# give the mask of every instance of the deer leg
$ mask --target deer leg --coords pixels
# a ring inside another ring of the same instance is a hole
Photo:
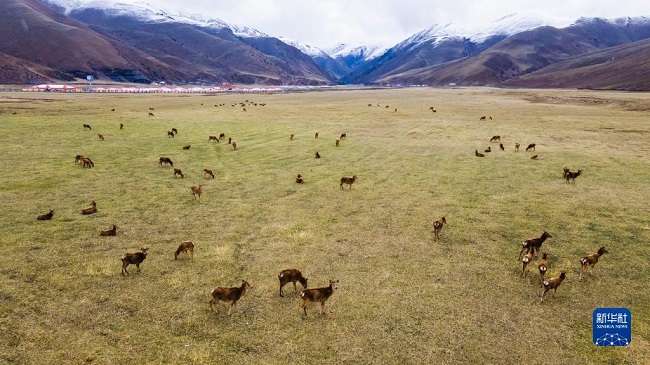
[[[293,282],[294,290],[294,292],[297,292],[297,289],[296,282]]]
[[[283,283],[280,283],[280,290],[279,288],[280,293],[280,297],[283,297],[283,293],[282,289],[283,287]]]
[[[139,263],[136,264],[137,270],[139,272],[140,272]]]
[[[233,307],[235,304],[234,300],[233,302],[230,303],[229,311],[228,312],[228,316],[231,316],[231,314]]]

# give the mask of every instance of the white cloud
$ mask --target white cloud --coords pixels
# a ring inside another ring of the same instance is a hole
[[[608,18],[623,16],[650,15],[649,7],[641,0],[548,0],[544,1],[534,0],[392,0],[206,0],[112,0],[131,3],[144,2],[169,10],[177,9],[184,12],[200,14],[221,19],[229,23],[251,27],[273,36],[281,36],[315,46],[323,47],[341,42],[352,43],[373,43],[394,44],[419,31],[437,24],[452,23],[461,26],[473,26],[490,23],[508,14],[522,12],[538,12],[547,16],[575,19],[582,16],[596,16]],[[83,2],[92,0],[74,0]]]

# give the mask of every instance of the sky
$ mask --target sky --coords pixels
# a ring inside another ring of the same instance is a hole
[[[645,0],[442,0],[118,0],[122,2],[145,2],[166,10],[178,9],[182,12],[200,14],[220,19],[228,23],[250,27],[274,37],[284,37],[324,49],[339,43],[394,45],[416,33],[437,24],[450,24],[471,27],[489,23],[512,13],[538,13],[544,16],[575,19],[582,16],[612,18],[623,16],[650,16],[650,2]]]

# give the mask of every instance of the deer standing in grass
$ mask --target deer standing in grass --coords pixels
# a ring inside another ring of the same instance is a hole
[[[544,231],[542,235],[538,238],[535,238],[527,240],[522,242],[522,249],[520,252],[519,257],[521,257],[522,253],[527,250],[531,247],[535,250],[539,251],[541,247],[541,246],[545,240],[553,237],[546,231]]]
[[[446,225],[446,220],[445,215],[438,220],[433,223],[434,232],[435,238],[435,240],[439,240],[439,235],[444,225],[445,223]]]
[[[350,191],[352,187],[352,184],[358,179],[357,175],[353,175],[352,177],[341,177],[340,182],[340,187],[343,191],[343,185],[348,183]]]
[[[584,272],[590,267],[592,268],[590,273],[593,273],[593,267],[598,263],[600,256],[609,252],[604,248],[606,247],[601,247],[596,253],[583,257],[580,261],[582,266],[581,267],[581,272],[579,277],[579,281],[582,281],[582,277]]]
[[[175,252],[174,257],[175,261],[181,253],[185,253],[190,259],[194,259],[193,258],[194,245],[193,242],[188,240],[189,241],[184,241],[180,244]]]
[[[553,296],[554,297],[557,289],[565,278],[566,278],[566,276],[565,272],[561,272],[561,273],[559,277],[555,277],[544,280],[542,284],[544,288],[544,290],[541,296],[541,302],[543,302],[544,297],[547,292],[551,289],[555,290],[554,291]]]
[[[278,277],[280,284],[280,296],[283,297],[283,287],[290,282],[293,283],[294,291],[297,291],[296,282],[299,281],[305,290],[307,287],[307,281],[308,279],[304,277],[300,271],[296,269],[286,269],[279,272]]]
[[[542,282],[542,284],[546,273],[548,269],[548,255],[545,251],[543,254],[543,256],[539,263],[538,268],[541,278]]]
[[[530,246],[527,253],[526,254],[522,259],[522,277],[525,277],[527,272],[526,269],[527,265],[532,262],[534,258],[534,254],[535,250],[534,247]]]
[[[232,310],[236,305],[236,302],[250,289],[252,289],[252,285],[245,280],[242,280],[242,283],[240,287],[218,287],[212,290],[211,295],[212,299],[210,300],[211,310],[214,311],[216,310],[216,306],[219,301],[223,301],[230,302],[228,316],[231,316]]]
[[[300,294],[302,301],[301,305],[300,305],[304,312],[305,318],[307,315],[306,306],[311,302],[321,302],[321,308],[320,312],[322,316],[324,314],[325,303],[332,294],[333,294],[334,290],[338,288],[338,284],[339,280],[330,280],[328,287],[315,288],[311,289],[304,289]]]

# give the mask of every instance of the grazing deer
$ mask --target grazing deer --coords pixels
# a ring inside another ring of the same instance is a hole
[[[478,119],[481,121],[485,121],[486,120],[486,116],[482,116]]]
[[[211,142],[209,141],[214,141],[218,143],[219,142],[219,138],[218,140],[217,136],[209,136],[208,141]]]
[[[490,142],[499,142],[500,140],[500,136],[498,135],[493,136],[490,140]]]
[[[82,209],[81,212],[82,215],[88,215],[93,214],[97,212],[96,203],[95,201],[92,201],[89,207]]]
[[[189,150],[191,148],[191,144],[189,144],[184,146],[181,148],[184,150]]]
[[[214,179],[215,177],[212,171],[212,170],[206,168],[206,169],[203,170],[206,177],[210,177]]]
[[[358,179],[357,175],[353,175],[352,177],[341,177],[340,182],[340,187],[342,191],[344,183],[349,185],[349,190],[351,190],[352,184]]]
[[[598,263],[600,256],[609,252],[604,248],[606,247],[601,247],[596,253],[583,257],[580,261],[582,266],[581,267],[581,272],[579,277],[579,281],[582,281],[582,277],[584,272],[589,268],[587,267],[591,267],[591,273],[593,273],[593,267]]]
[[[221,132],[223,133],[220,133],[219,138],[221,139],[225,138],[225,133]]]
[[[182,173],[181,169],[177,168],[174,168],[174,177],[178,176],[177,175],[181,177],[182,178],[184,178],[184,174]]]
[[[520,147],[520,143],[516,143],[515,146],[515,152],[518,152]]]
[[[232,141],[231,144],[233,148],[233,150],[236,150],[237,149],[237,145],[235,141]]]
[[[433,223],[434,232],[435,238],[435,240],[439,240],[439,235],[444,225],[445,223],[446,225],[446,220],[445,215],[438,220]]]
[[[296,269],[286,269],[279,272],[278,277],[280,284],[280,297],[283,297],[283,287],[290,282],[292,282],[294,287],[294,291],[297,291],[296,282],[299,281],[304,289],[306,289],[308,285],[307,284],[308,279],[304,277],[300,271]]]
[[[175,136],[173,132],[174,131],[167,131],[167,136],[171,138],[174,138]]]
[[[211,295],[212,299],[210,301],[211,310],[214,311],[216,310],[216,306],[219,301],[223,301],[230,302],[228,316],[231,316],[232,309],[236,306],[236,302],[244,295],[246,294],[247,290],[252,289],[252,285],[245,280],[242,280],[242,285],[239,287],[218,287],[212,290]]]
[[[318,159],[322,157],[320,155],[319,152],[316,152],[315,154],[315,158]]]
[[[484,157],[486,156],[482,153],[479,153],[476,149],[475,151],[475,156],[478,157]]]
[[[86,157],[82,157],[80,161],[81,161],[82,165],[82,167],[86,167],[90,168],[94,167],[94,163],[93,162],[90,158]]]
[[[532,156],[531,159],[533,160],[537,160],[538,159],[538,155],[536,154]]]
[[[190,259],[194,259],[193,258],[194,245],[193,242],[188,240],[189,241],[184,241],[180,244],[175,252],[174,257],[175,261],[176,260],[180,253],[185,253]]]
[[[505,151],[505,148],[503,144],[501,143],[500,142],[499,146],[502,151]]]
[[[315,138],[316,140],[319,136],[319,132],[316,132],[315,134]]]
[[[538,268],[541,277],[542,283],[548,268],[548,254],[545,252],[544,251],[542,258],[539,263]]]
[[[491,152],[491,148],[489,145],[484,151],[484,152],[489,153]]]
[[[433,106],[428,109],[430,110],[434,113],[438,112],[437,111]]]
[[[80,154],[76,155],[75,159],[75,163],[80,164],[82,163],[82,159],[86,157],[85,156]]]
[[[344,134],[341,134],[339,139],[343,139],[347,138],[347,133],[342,133]]]
[[[105,139],[103,135],[104,134],[99,133],[98,135],[98,139],[101,141],[104,141]]]
[[[526,269],[527,265],[533,260],[535,251],[533,247],[529,247],[528,252],[524,256],[522,259],[522,277],[525,277],[527,272]]]
[[[54,214],[54,210],[50,210],[49,213],[43,214],[37,216],[37,220],[51,220]]]
[[[116,236],[116,229],[117,229],[116,225],[113,225],[113,226],[111,229],[105,230],[100,231],[100,236]]]
[[[296,177],[295,181],[297,182],[295,183],[299,183],[302,184],[304,181],[302,176],[300,175],[302,174],[298,174]]]
[[[570,180],[573,180],[574,184],[575,182],[575,178],[581,175],[582,174],[582,170],[578,170],[577,172],[570,172],[570,171],[565,174],[566,183],[569,184]]]
[[[337,139],[335,142],[335,146],[338,147],[340,146],[340,139]]]
[[[153,113],[149,112],[148,115],[150,117],[154,117],[155,115]]]
[[[541,296],[541,302],[543,302],[544,296],[550,289],[554,289],[553,297],[554,297],[557,289],[565,278],[566,278],[566,276],[565,272],[561,272],[560,276],[547,279],[542,282],[542,286],[544,287],[544,290]]]
[[[83,124],[83,128],[85,129],[92,130],[91,126],[88,124]]]
[[[338,284],[339,280],[329,280],[329,287],[324,287],[309,289],[305,289],[299,294],[302,299],[301,308],[303,308],[305,318],[307,315],[306,306],[311,302],[321,302],[321,308],[320,312],[322,316],[324,314],[325,303],[332,294],[333,294],[334,290],[338,288]]]
[[[176,128],[172,128],[171,130],[175,135],[178,134],[178,130]]]
[[[203,190],[203,185],[196,185],[198,186],[193,186],[190,188],[192,194],[195,199],[196,199],[198,195],[198,199],[200,200]]]
[[[162,167],[164,163],[165,164],[168,164],[173,167],[173,163],[171,159],[167,157],[160,157],[159,160],[159,166]]]
[[[152,107],[149,107],[150,112],[151,111],[152,111],[156,110]]]
[[[541,246],[545,240],[553,237],[546,231],[544,231],[540,237],[527,240],[522,242],[522,250],[520,251],[519,258],[521,258],[522,253],[527,250],[530,250],[531,246],[534,250],[540,251]]]
[[[140,252],[132,253],[128,253],[124,254],[121,258],[122,264],[122,275],[129,275],[127,268],[130,264],[135,264],[139,273],[140,271],[139,265],[146,259],[147,256],[148,246],[142,247]]]
[[[536,145],[535,143],[531,143],[533,144],[529,144],[526,149],[526,151],[528,151],[532,149],[534,151],[535,151]]]

